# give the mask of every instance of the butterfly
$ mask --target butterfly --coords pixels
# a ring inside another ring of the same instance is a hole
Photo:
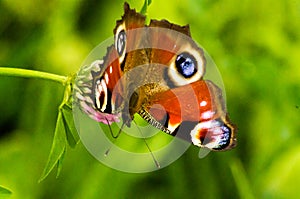
[[[158,129],[173,136],[179,137],[198,146],[217,151],[232,149],[236,144],[236,127],[229,119],[221,89],[211,81],[204,79],[206,68],[206,60],[203,49],[196,44],[191,37],[189,26],[181,26],[171,23],[166,20],[151,20],[149,25],[145,25],[146,17],[130,8],[129,4],[125,3],[122,19],[117,21],[114,31],[114,44],[108,47],[103,60],[95,60],[88,69],[81,71],[75,92],[78,103],[83,111],[96,121],[109,125],[115,122],[123,121],[123,125],[130,127],[136,113],[147,122]]]

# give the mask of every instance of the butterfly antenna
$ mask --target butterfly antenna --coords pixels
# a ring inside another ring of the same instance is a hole
[[[114,144],[121,133],[125,124],[124,122],[123,122],[121,127],[118,132],[117,135],[114,135],[112,130],[111,127],[111,126],[108,120],[105,118],[108,124],[111,135],[114,139],[112,142],[112,145],[108,148],[104,154],[106,156],[107,156],[112,148],[115,144]]]
[[[134,122],[136,125],[138,129],[138,130],[142,137],[147,148],[150,153],[153,160],[157,168],[160,168],[161,167],[159,163],[156,159],[152,151],[147,142],[145,137],[144,136],[142,132],[135,121]]]

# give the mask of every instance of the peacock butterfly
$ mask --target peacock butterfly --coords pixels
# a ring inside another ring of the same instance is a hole
[[[139,115],[150,124],[164,132],[173,136],[177,136],[190,142],[197,146],[219,151],[233,148],[236,144],[236,129],[229,119],[221,89],[211,81],[204,79],[206,68],[206,60],[203,50],[192,40],[188,26],[180,26],[164,20],[151,20],[149,25],[145,25],[145,16],[132,9],[125,2],[123,19],[117,21],[114,31],[114,44],[107,48],[107,52],[103,59],[94,61],[90,66],[87,74],[83,72],[79,74],[75,91],[77,102],[82,110],[93,119],[99,122],[110,125],[115,122],[122,120],[124,125],[130,127],[135,114]]]

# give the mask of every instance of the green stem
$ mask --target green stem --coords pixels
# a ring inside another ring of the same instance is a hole
[[[37,78],[42,79],[49,80],[65,84],[67,80],[67,77],[50,73],[38,71],[26,69],[14,68],[4,67],[0,67],[0,75],[9,76],[13,76],[29,78]]]

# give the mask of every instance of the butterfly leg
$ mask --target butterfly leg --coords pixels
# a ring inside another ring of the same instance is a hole
[[[136,125],[140,134],[141,134],[143,140],[147,148],[150,153],[153,160],[157,168],[160,168],[160,164],[159,163],[156,159],[152,151],[147,142],[145,137],[144,136],[142,132],[135,121],[134,122]]]
[[[109,122],[108,121],[107,119],[108,124],[111,135],[114,139],[112,145],[108,148],[104,154],[106,156],[107,156],[114,145],[117,139],[120,135],[122,131],[124,126],[124,125],[127,123],[123,122],[121,127],[116,135],[114,135]]]

